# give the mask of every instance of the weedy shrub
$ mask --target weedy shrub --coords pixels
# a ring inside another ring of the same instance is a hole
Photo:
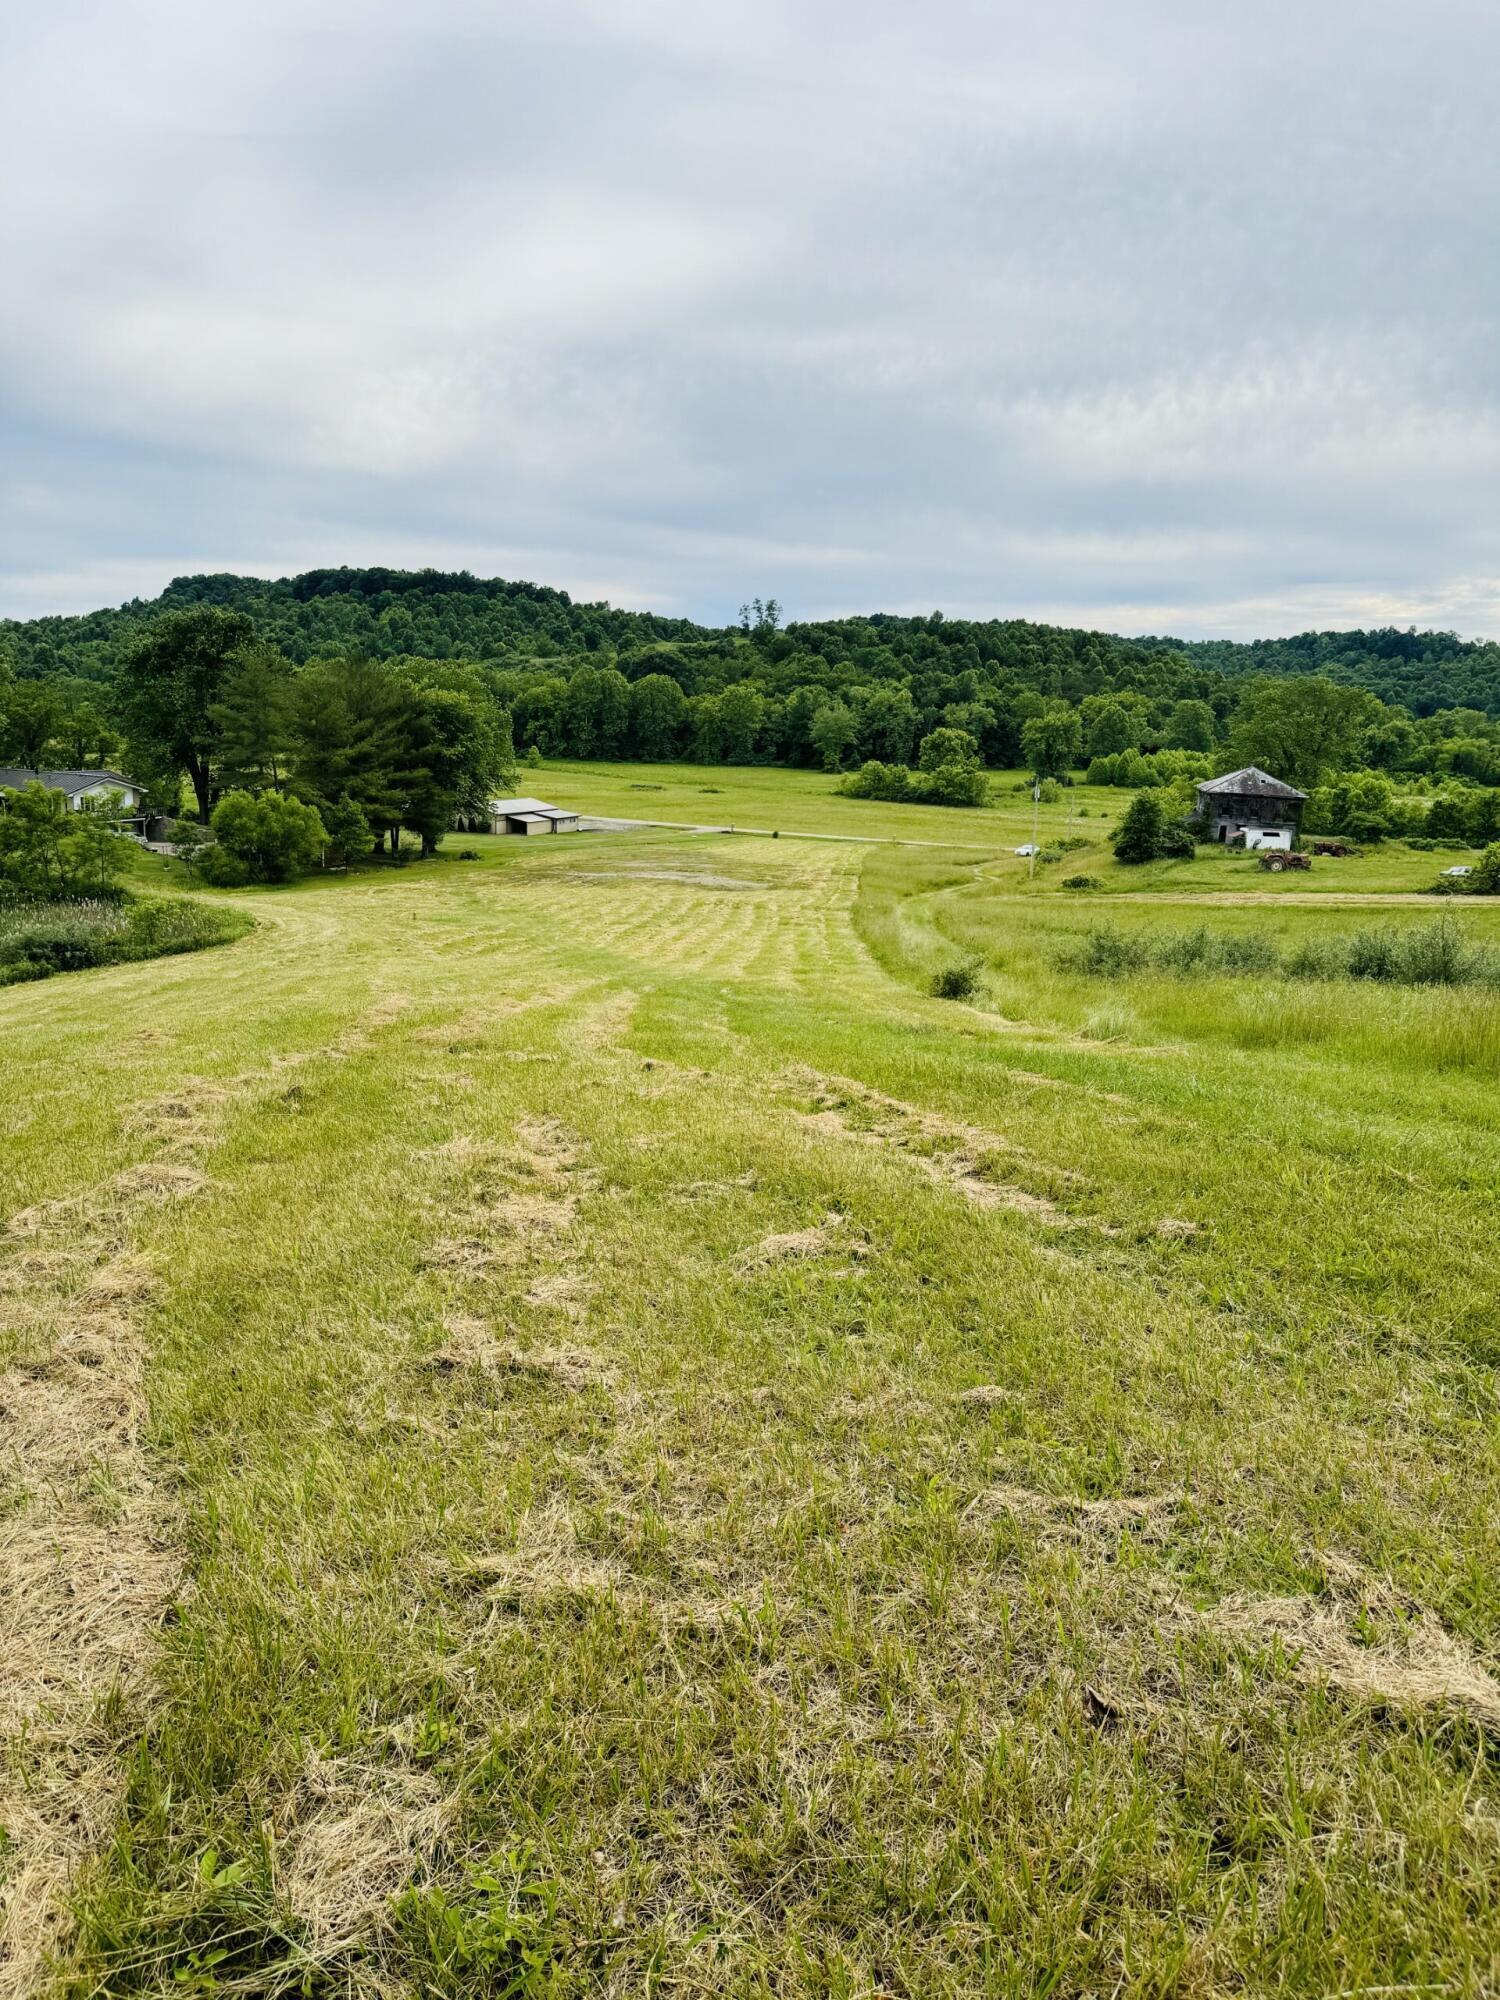
[[[944,966],[934,974],[930,983],[930,991],[935,997],[953,1000],[966,1000],[975,996],[981,989],[983,981],[983,963],[975,957]]]
[[[1347,941],[1334,936],[1320,935],[1306,938],[1297,945],[1286,960],[1285,969],[1290,978],[1306,981],[1327,980],[1347,976]]]
[[[1149,964],[1149,949],[1146,939],[1111,926],[1097,926],[1090,929],[1078,944],[1065,948],[1058,961],[1063,967],[1097,976],[1112,977],[1142,970]]]
[[[45,977],[48,973],[80,969],[104,962],[109,948],[125,936],[128,926],[127,914],[118,902],[93,898],[53,903],[20,902],[0,911],[0,981]]]
[[[253,927],[248,916],[183,899],[156,899],[129,903],[93,898],[71,902],[15,903],[0,908],[0,986],[45,978],[56,974],[186,952],[229,941]]]
[[[1060,952],[1057,961],[1063,968],[1105,978],[1152,970],[1179,976],[1281,972],[1290,979],[1323,981],[1341,978],[1413,986],[1500,986],[1500,952],[1469,940],[1457,919],[1445,916],[1404,931],[1395,927],[1360,929],[1345,937],[1325,936],[1304,939],[1285,960],[1271,939],[1254,933],[1217,932],[1204,925],[1185,931],[1128,933],[1111,926],[1096,926]]]
[[[1086,874],[1077,874],[1063,879],[1061,886],[1064,890],[1081,891],[1102,888],[1102,879]]]
[[[1406,984],[1448,986],[1474,984],[1500,984],[1500,954],[1469,941],[1456,918],[1445,915],[1397,936],[1397,977]]]
[[[1358,930],[1345,943],[1344,974],[1351,978],[1394,982],[1399,976],[1400,951],[1399,942],[1394,932],[1387,930]]]
[[[1275,970],[1280,958],[1272,941],[1257,934],[1219,933],[1201,925],[1189,931],[1163,933],[1150,949],[1150,962],[1156,969],[1181,974],[1263,971]]]

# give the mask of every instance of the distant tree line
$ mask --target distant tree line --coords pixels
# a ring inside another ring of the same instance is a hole
[[[277,582],[222,576],[177,579],[160,599],[87,615],[0,625],[0,762],[93,765],[123,759],[165,799],[185,780],[203,817],[229,791],[297,798],[359,840],[359,821],[388,848],[407,834],[428,848],[508,771],[512,752],[581,758],[789,764],[849,775],[852,789],[879,796],[972,798],[983,769],[1020,767],[1041,777],[1180,791],[1203,772],[1255,762],[1311,792],[1350,772],[1382,775],[1396,795],[1465,795],[1500,785],[1500,648],[1429,633],[1331,633],[1246,646],[1129,639],[1028,623],[883,616],[787,625],[775,600],[752,600],[725,629],[572,601],[565,592],[454,573],[324,569]],[[941,732],[973,748],[936,764],[925,747]]]

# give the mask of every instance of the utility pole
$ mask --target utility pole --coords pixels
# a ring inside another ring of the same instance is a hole
[[[1034,879],[1036,863],[1036,854],[1038,842],[1038,826],[1041,779],[1034,774],[1032,793],[1033,799],[1033,824],[1031,848],[1029,859],[1029,879]]]

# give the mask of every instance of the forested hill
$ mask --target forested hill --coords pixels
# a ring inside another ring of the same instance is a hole
[[[1203,699],[1227,709],[1230,683],[1249,676],[1318,674],[1369,690],[1419,716],[1462,707],[1500,716],[1500,644],[1462,641],[1451,633],[1384,630],[1315,633],[1251,643],[1134,639],[1010,620],[975,621],[885,614],[781,627],[773,607],[724,628],[573,600],[546,586],[428,570],[411,572],[375,568],[318,570],[275,582],[224,574],[175,579],[159,598],[76,616],[0,622],[0,652],[20,675],[112,683],[137,632],[164,611],[205,604],[244,611],[263,637],[294,663],[334,656],[419,657],[558,671],[555,662],[592,655],[592,664],[615,664],[629,679],[664,670],[691,696],[751,678],[769,693],[901,681],[921,700],[928,689],[948,702],[1024,691],[1076,701],[1109,689]]]

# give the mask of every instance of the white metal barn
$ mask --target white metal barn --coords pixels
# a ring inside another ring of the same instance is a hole
[[[575,812],[557,808],[535,798],[520,797],[487,802],[492,833],[526,836],[574,831],[579,828],[579,815]]]

